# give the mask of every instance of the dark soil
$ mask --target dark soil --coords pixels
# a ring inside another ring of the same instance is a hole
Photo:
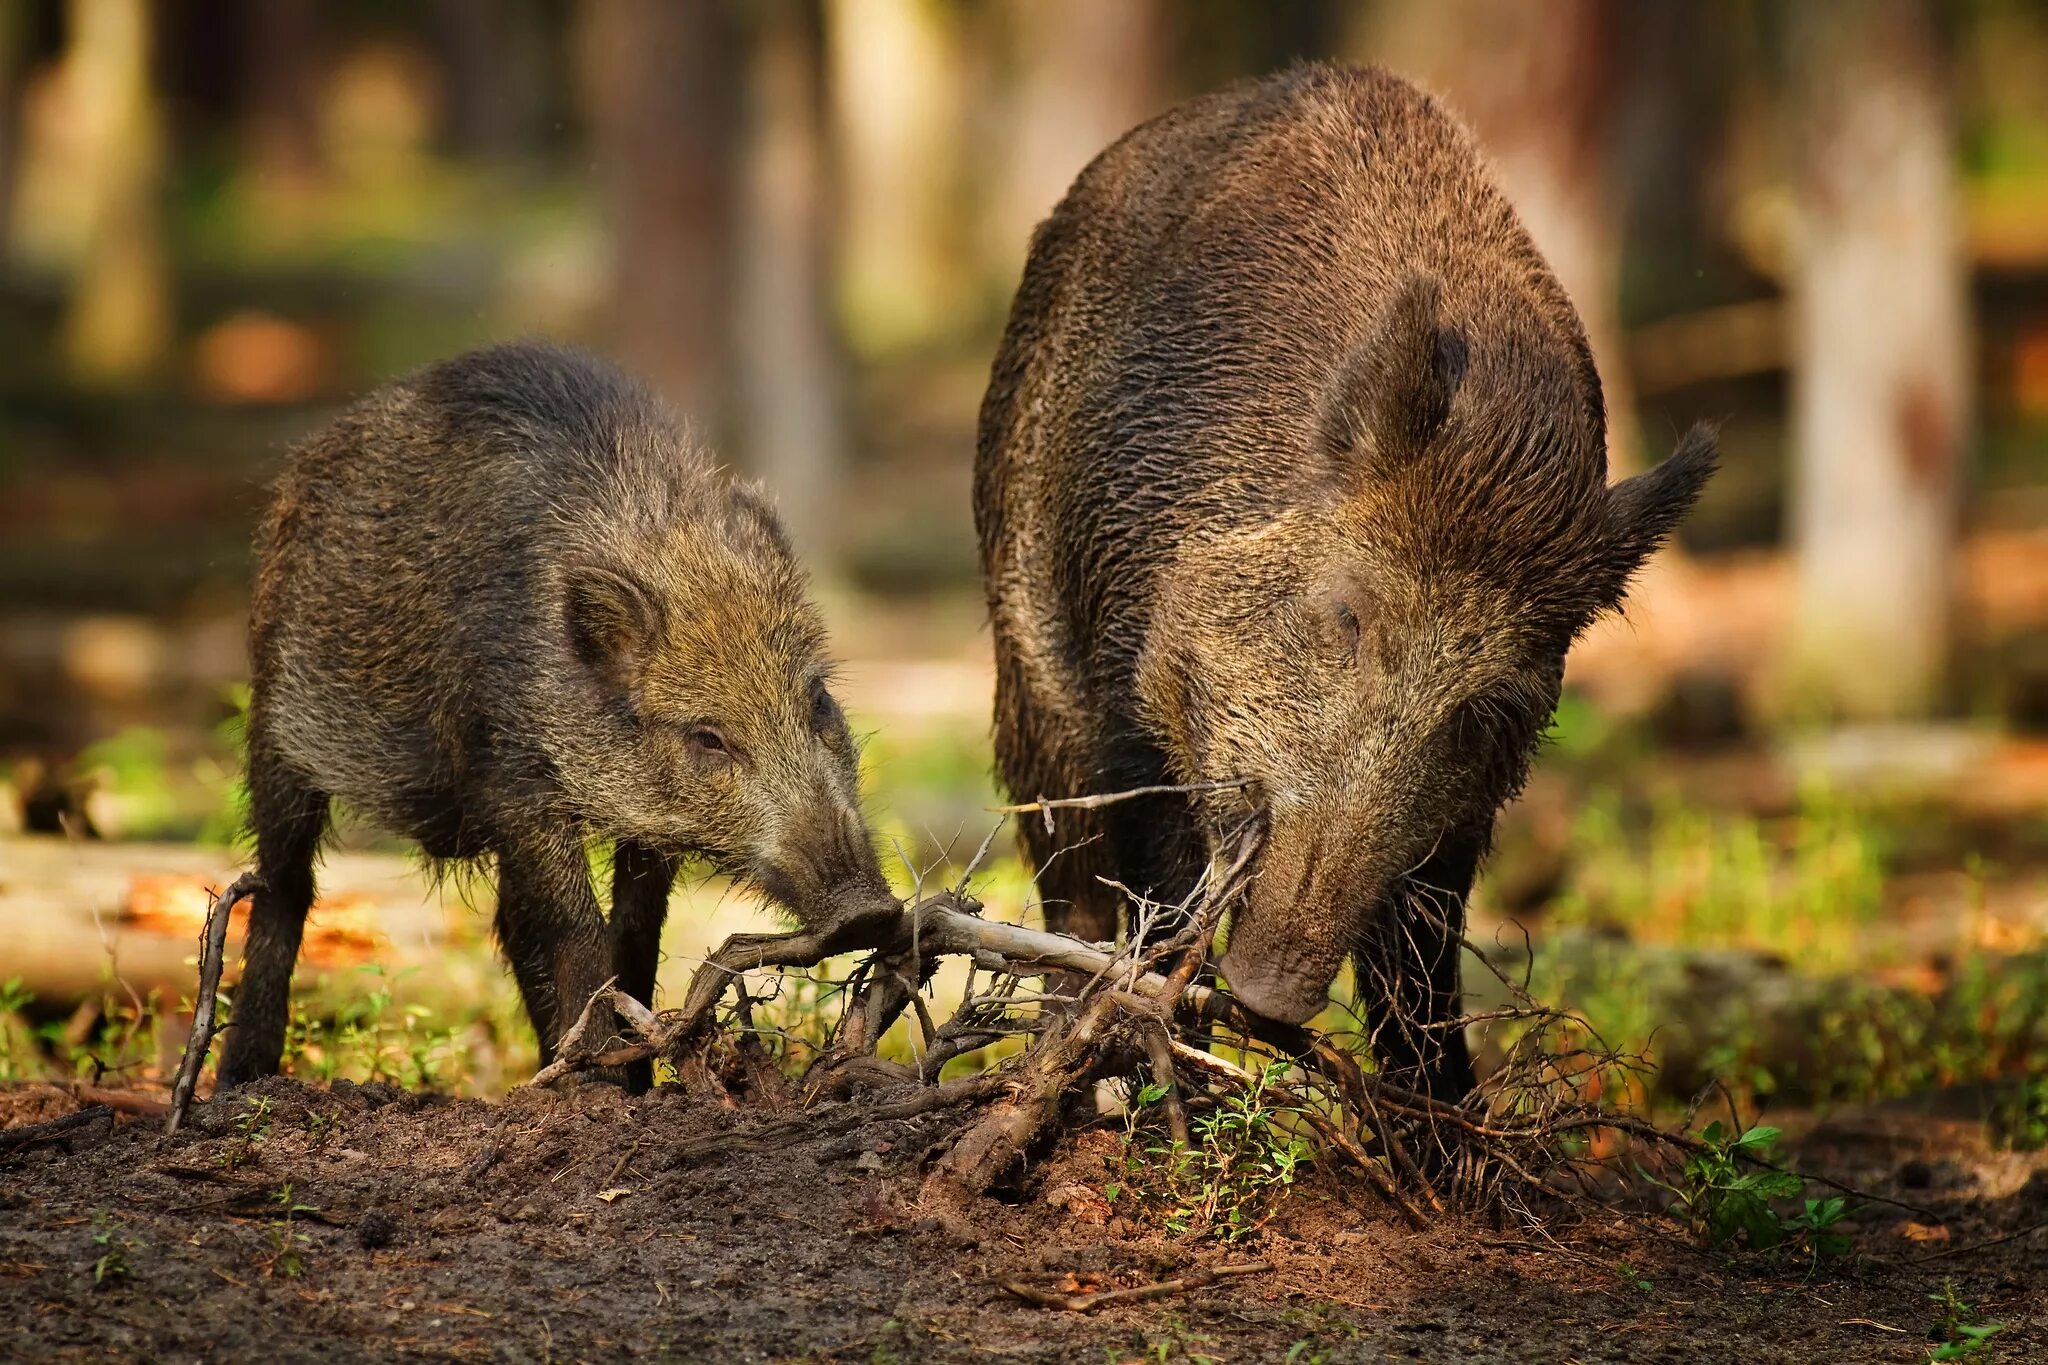
[[[2048,1360],[2048,1160],[1991,1151],[1978,1124],[1901,1113],[1842,1116],[1808,1129],[1796,1150],[1802,1164],[1923,1207],[1921,1214],[1873,1203],[1857,1214],[1853,1255],[1819,1267],[1705,1255],[1663,1225],[1605,1214],[1563,1217],[1548,1233],[1462,1220],[1419,1234],[1394,1223],[1358,1187],[1308,1180],[1257,1235],[1236,1246],[1184,1245],[1110,1214],[1101,1197],[1114,1135],[1084,1132],[967,1223],[945,1223],[917,1206],[920,1160],[949,1129],[943,1114],[831,1134],[693,1105],[677,1094],[633,1100],[606,1086],[514,1094],[503,1102],[457,1101],[342,1083],[329,1092],[278,1079],[197,1108],[187,1131],[167,1139],[154,1118],[101,1121],[59,1138],[0,1153],[0,1358],[105,1360],[346,1359],[977,1361],[1162,1360],[1925,1361],[1935,1310],[1925,1297],[1949,1277],[1986,1319],[2007,1324],[1982,1360]],[[1067,1289],[1138,1285],[1256,1258],[1273,1269],[1153,1301],[1081,1314],[1028,1306],[999,1289],[1006,1277]],[[0,1122],[19,1125],[50,1119],[78,1102],[47,1088],[0,1093]],[[259,1096],[269,1113],[236,1132]]]

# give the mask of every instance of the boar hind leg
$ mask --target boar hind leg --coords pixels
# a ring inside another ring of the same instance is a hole
[[[1391,1080],[1417,1088],[1442,1101],[1458,1101],[1474,1087],[1475,1078],[1464,1030],[1455,1024],[1461,1013],[1460,971],[1466,904],[1484,843],[1483,838],[1446,839],[1428,859],[1410,874],[1381,931],[1355,961],[1355,971],[1380,1069]]]
[[[1100,878],[1123,879],[1107,848],[1107,827],[1101,810],[1059,809],[1047,816],[1033,812],[1016,817],[1024,852],[1031,866],[1047,929],[1091,941],[1107,941],[1116,937],[1121,896],[1101,883]],[[1054,709],[1038,704],[1026,666],[1000,628],[996,637],[995,748],[998,778],[1018,803],[1095,794],[1093,745],[1060,719]]]
[[[629,840],[620,840],[615,851],[611,920],[612,963],[619,989],[644,1004],[652,1007],[661,933],[677,868],[675,859]],[[630,1063],[625,1070],[627,1090],[641,1094],[652,1086],[653,1070],[651,1059]]]
[[[273,755],[258,735],[252,735],[247,778],[251,820],[256,844],[256,870],[263,883],[251,898],[242,977],[233,994],[233,1025],[218,1075],[219,1086],[237,1085],[278,1072],[289,1016],[289,989],[307,915],[315,896],[314,863],[328,813],[329,799]]]
[[[584,845],[572,830],[499,844],[496,929],[537,1036],[542,1064],[552,1061],[558,1040],[576,1021],[588,1000],[611,974],[611,954],[606,927],[592,884]],[[608,1012],[594,1026],[608,1031],[613,1025]]]

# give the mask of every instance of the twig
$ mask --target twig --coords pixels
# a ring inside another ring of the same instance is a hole
[[[103,1119],[112,1122],[114,1110],[105,1104],[95,1104],[59,1118],[36,1124],[0,1130],[0,1153],[60,1138],[77,1130],[91,1126]]]
[[[2048,1220],[2041,1220],[2031,1225],[1998,1237],[1972,1243],[1960,1244],[1935,1252],[1904,1260],[1901,1264],[1913,1265],[1957,1255],[1976,1252],[1987,1248],[2023,1238],[2048,1227]]]
[[[1087,1312],[1106,1305],[1156,1299],[1208,1286],[1223,1278],[1270,1272],[1271,1262],[1256,1261],[1238,1265],[1196,1270],[1184,1276],[1143,1286],[1084,1294],[1068,1295],[1040,1289],[1015,1280],[1000,1281],[1003,1290],[1034,1305],[1076,1312]]]
[[[1052,829],[1051,811],[1063,809],[1093,810],[1153,795],[1194,794],[1241,789],[1251,784],[1251,779],[1234,779],[1222,781],[1181,785],[1169,784],[1150,785],[1116,792],[1069,798],[1041,798],[1032,802],[990,808],[994,814],[1043,814],[1048,831]]]
[[[237,901],[264,890],[263,880],[254,873],[245,873],[214,899],[202,930],[198,993],[195,999],[193,1027],[175,1078],[165,1128],[166,1135],[177,1133],[185,1116],[204,1061],[214,1037],[218,990],[224,964],[225,943],[230,913]]]

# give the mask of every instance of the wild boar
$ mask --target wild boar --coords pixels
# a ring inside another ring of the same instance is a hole
[[[606,977],[643,1002],[651,1001],[660,931],[680,860],[697,854],[850,946],[897,916],[858,801],[856,749],[832,692],[824,629],[787,540],[761,490],[730,481],[644,387],[584,353],[521,343],[439,363],[372,396],[293,454],[260,533],[251,633],[253,681],[247,729],[249,812],[259,876],[221,1083],[241,1083],[279,1068],[291,975],[314,890],[314,862],[335,800],[442,861],[490,859],[497,877],[495,926],[546,1058]],[[615,845],[609,926],[593,888],[588,850],[599,841]],[[625,1079],[644,1088],[646,1065]]]
[[[1579,319],[1460,125],[1432,98],[1384,70],[1307,66],[1193,101],[1135,129],[1091,163],[1035,237],[980,415],[974,499],[997,664],[996,749],[1000,779],[1022,799],[1173,785],[1242,784],[1146,798],[1024,827],[1052,925],[1101,939],[1115,930],[1121,897],[1104,879],[1173,902],[1222,851],[1222,833],[1256,819],[1268,828],[1255,882],[1230,926],[1221,971],[1247,1006],[1282,1022],[1313,1017],[1346,958],[1354,960],[1382,1068],[1455,1098],[1474,1083],[1457,1004],[1464,905],[1501,806],[1516,794],[1558,699],[1566,648],[1593,618],[1617,608],[1633,573],[1691,506],[1716,461],[1712,433],[1696,427],[1659,467],[1609,487],[1601,384]]]

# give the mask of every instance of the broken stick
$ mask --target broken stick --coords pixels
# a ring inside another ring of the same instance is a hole
[[[1013,1280],[1003,1280],[999,1286],[1007,1292],[1034,1305],[1076,1312],[1087,1312],[1106,1305],[1155,1299],[1207,1286],[1223,1278],[1269,1272],[1273,1267],[1270,1262],[1256,1261],[1238,1265],[1199,1269],[1184,1276],[1137,1287],[1071,1295],[1044,1290]]]
[[[236,902],[263,889],[263,882],[255,873],[245,873],[215,898],[208,912],[201,936],[199,988],[194,1004],[193,1028],[176,1075],[165,1129],[166,1135],[178,1132],[215,1033],[218,990],[224,964],[225,942],[230,913]]]

